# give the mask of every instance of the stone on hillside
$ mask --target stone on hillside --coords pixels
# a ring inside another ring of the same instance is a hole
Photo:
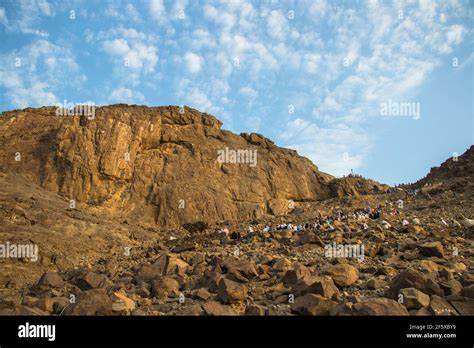
[[[206,289],[202,288],[199,289],[193,292],[193,296],[194,298],[206,301],[207,300],[211,297],[211,295]]]
[[[108,315],[112,314],[112,302],[107,293],[104,289],[93,289],[82,292],[77,295],[74,303],[67,307],[64,311],[64,315]]]
[[[152,281],[151,292],[151,296],[161,298],[171,295],[178,295],[180,286],[179,282],[176,279],[169,277],[164,276]]]
[[[306,276],[312,275],[311,274],[309,270],[309,269],[302,264],[298,263],[294,264],[294,269],[288,270],[285,274],[282,280],[285,286],[290,286],[296,283],[301,279]]]
[[[433,295],[431,300],[429,306],[430,311],[436,316],[452,316],[459,315],[456,311],[451,305],[450,303],[443,298],[435,295]]]
[[[222,305],[221,303],[214,301],[210,301],[205,303],[202,307],[207,315],[214,316],[231,316],[238,315],[238,313],[228,305]]]
[[[402,305],[396,301],[386,298],[374,298],[357,303],[353,305],[353,315],[368,316],[377,315],[386,316],[392,316],[409,315],[407,309]]]
[[[223,303],[227,303],[231,304],[240,302],[244,300],[247,294],[247,287],[244,285],[225,278],[222,278],[219,283],[218,295],[220,299]]]
[[[470,300],[464,301],[459,301],[453,300],[449,302],[457,311],[460,315],[465,316],[474,316],[474,301]]]
[[[346,264],[337,264],[339,265],[332,266],[329,270],[329,274],[332,278],[335,284],[343,287],[345,286],[349,286],[353,284],[358,280],[359,276],[358,270],[353,266]]]
[[[452,279],[454,280],[445,281],[440,283],[440,285],[443,291],[446,296],[453,296],[460,295],[463,289],[462,285],[459,281]]]
[[[92,272],[89,272],[83,276],[76,279],[76,283],[79,288],[84,291],[86,290],[102,288],[103,287],[107,284],[107,277],[101,274],[97,274]]]
[[[333,281],[331,277],[327,276],[318,277],[318,279],[307,287],[307,288],[300,292],[301,294],[310,293],[322,296],[323,297],[331,299],[335,294],[339,294],[339,290]]]
[[[372,290],[374,290],[382,288],[389,284],[387,282],[387,281],[377,278],[371,278],[366,284],[366,288]]]
[[[420,252],[424,255],[429,257],[432,256],[443,258],[445,257],[443,246],[439,241],[436,241],[432,242],[428,242],[421,245],[419,247]]]
[[[429,272],[438,272],[439,270],[439,266],[434,262],[430,260],[421,260],[420,263],[420,267],[423,269],[428,271]]]
[[[245,315],[248,316],[264,316],[266,312],[266,310],[264,306],[259,305],[255,304],[251,304],[251,305],[246,306]]]
[[[469,298],[474,299],[474,284],[473,284],[463,287],[462,291],[462,295]]]
[[[434,294],[442,296],[443,292],[437,283],[431,279],[427,277],[422,273],[416,270],[412,269],[408,269],[401,272],[398,276],[393,279],[387,292],[388,297],[395,299],[397,299],[399,290],[406,288],[414,288],[423,292],[427,294]]]
[[[291,304],[290,307],[293,312],[304,315],[311,315],[318,316],[329,315],[331,311],[337,306],[337,303],[321,296],[313,294],[308,293],[304,295],[295,299],[294,303]]]
[[[430,297],[422,292],[414,288],[407,288],[403,289],[400,289],[398,295],[399,303],[403,304],[407,309],[417,309],[428,306],[430,302]]]
[[[58,288],[63,286],[64,282],[64,280],[55,272],[48,271],[42,275],[37,284],[40,289],[45,289]]]
[[[137,281],[139,281],[150,282],[159,278],[163,275],[162,274],[163,270],[156,266],[148,264],[142,264],[135,277]]]
[[[112,296],[112,310],[115,312],[130,312],[134,310],[136,306],[134,301],[128,297],[124,294],[119,292],[115,292]]]
[[[187,270],[188,270],[189,264],[177,257],[166,254],[162,254],[153,265],[161,271],[161,275],[177,275],[184,276]]]

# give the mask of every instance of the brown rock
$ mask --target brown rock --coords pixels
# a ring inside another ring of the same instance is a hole
[[[373,315],[398,316],[401,315],[409,315],[408,311],[404,306],[397,302],[391,299],[385,298],[374,298],[376,299],[371,299],[360,302],[353,305],[353,314],[356,315],[366,316]]]
[[[332,309],[336,307],[337,303],[318,295],[308,293],[302,296],[295,299],[295,302],[290,305],[291,310],[299,314],[306,315],[329,315]]]
[[[143,264],[140,268],[138,272],[135,277],[137,281],[152,282],[150,281],[156,280],[162,276],[163,272],[163,270],[159,267],[148,264]]]
[[[175,279],[170,277],[161,277],[156,280],[152,281],[151,294],[154,297],[158,297],[160,298],[165,297],[171,294],[178,295],[180,286],[179,282]]]
[[[429,257],[432,256],[443,258],[445,257],[444,252],[443,246],[439,241],[435,241],[433,242],[428,242],[421,245],[419,247],[420,252],[424,255]]]
[[[204,311],[201,305],[196,304],[192,304],[194,305],[184,307],[184,308],[177,313],[177,315],[192,316],[199,316],[203,315]]]
[[[428,294],[444,295],[442,291],[438,284],[430,278],[428,278],[422,273],[416,270],[412,269],[407,269],[400,273],[392,282],[387,292],[388,297],[395,299],[397,299],[399,290],[406,288],[414,288]]]
[[[429,308],[432,313],[437,316],[445,316],[458,315],[458,314],[454,308],[450,305],[448,301],[447,301],[441,297],[434,295],[433,295],[430,303]]]
[[[339,290],[334,283],[331,277],[323,276],[325,277],[318,277],[318,279],[310,285],[307,288],[300,292],[301,294],[308,293],[319,295],[326,298],[332,298],[335,294],[339,294]]]
[[[462,285],[459,281],[455,280],[448,280],[450,281],[445,281],[440,283],[440,286],[446,296],[450,296],[460,295],[463,289]]]
[[[421,260],[420,263],[420,267],[428,271],[429,272],[437,272],[439,271],[439,267],[435,262],[428,260]]]
[[[460,301],[452,300],[454,301],[450,301],[450,303],[457,311],[460,315],[465,316],[473,316],[474,314],[474,301],[470,300],[464,301]]]
[[[108,315],[112,314],[112,302],[104,289],[95,289],[82,292],[77,295],[74,303],[67,307],[64,311],[64,315]]]
[[[264,316],[266,312],[266,310],[264,306],[253,304],[246,306],[245,315],[250,316]]]
[[[430,302],[430,297],[422,292],[414,288],[399,289],[399,303],[403,304],[407,309],[417,309],[428,306]]]
[[[200,288],[194,292],[194,298],[200,299],[203,300],[208,300],[211,296],[211,295],[206,289],[202,288]]]
[[[335,284],[343,287],[345,286],[349,286],[353,284],[357,281],[359,276],[358,271],[355,267],[347,264],[340,264],[333,266],[329,269],[329,273],[333,280]]]
[[[282,279],[283,283],[287,287],[296,283],[301,279],[306,276],[310,276],[311,274],[307,267],[299,263],[295,263],[294,269],[290,270],[287,271]]]
[[[465,286],[462,290],[462,295],[469,298],[474,299],[474,284],[470,284],[472,285]]]
[[[161,275],[177,275],[184,276],[189,266],[186,262],[179,258],[172,255],[162,254],[153,265],[160,270]]]
[[[388,284],[385,280],[377,278],[372,278],[367,282],[366,287],[368,289],[373,290],[382,288]]]
[[[207,315],[216,316],[233,316],[239,314],[229,306],[220,304],[219,302],[213,301],[209,301],[204,304],[203,307],[204,310]]]
[[[134,301],[128,297],[124,294],[119,292],[115,292],[112,296],[112,310],[115,312],[130,312],[134,310],[136,306]]]
[[[94,273],[92,272],[88,272],[87,274],[80,278],[76,280],[76,283],[79,288],[84,291],[87,290],[100,288],[104,287],[107,283],[107,277],[103,275]]]
[[[49,271],[49,272],[44,273],[38,282],[37,286],[41,289],[46,289],[62,287],[64,283],[63,279],[55,272],[53,272]]]
[[[240,302],[244,300],[246,296],[248,291],[246,286],[228,279],[222,278],[219,283],[218,295],[220,299],[223,303],[231,303],[229,304]]]

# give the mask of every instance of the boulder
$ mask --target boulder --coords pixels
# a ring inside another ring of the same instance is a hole
[[[430,295],[434,294],[438,295],[443,296],[442,290],[438,284],[432,279],[427,277],[422,273],[416,270],[412,269],[408,269],[403,271],[397,276],[393,279],[387,292],[387,296],[394,299],[398,299],[398,293],[401,289],[408,288],[414,288],[423,292]]]
[[[424,255],[429,257],[432,256],[443,258],[445,257],[443,246],[439,241],[436,241],[432,242],[428,242],[420,245],[419,248],[420,252]]]
[[[108,315],[112,314],[112,302],[106,291],[103,289],[92,289],[80,293],[76,296],[75,303],[73,303],[64,310],[64,315]]]
[[[308,293],[304,295],[295,299],[294,303],[291,304],[290,307],[293,312],[304,315],[319,315],[317,316],[329,315],[332,309],[334,309],[337,305],[337,303],[321,296],[313,294]]]
[[[403,304],[407,309],[417,309],[428,306],[430,302],[430,297],[422,292],[414,288],[399,289],[399,303]]]
[[[457,312],[449,302],[443,298],[435,295],[433,295],[431,301],[429,305],[429,310],[436,316],[452,316],[459,315]]]
[[[151,291],[151,295],[154,297],[162,298],[172,294],[173,295],[178,295],[180,286],[179,282],[175,279],[170,277],[164,276],[166,277],[160,277],[156,280],[152,280]]]
[[[205,314],[212,316],[231,316],[238,315],[238,313],[233,309],[229,306],[225,305],[222,305],[221,303],[214,301],[210,301],[205,303],[202,307],[204,310]]]
[[[124,293],[118,292],[114,292],[112,296],[112,310],[115,312],[124,312],[128,313],[134,310],[135,310],[136,306],[134,301],[128,297]]]
[[[380,316],[392,316],[409,315],[407,309],[402,305],[396,301],[386,298],[374,298],[357,303],[353,305],[353,314],[363,316],[373,316],[371,315]]]
[[[231,303],[236,303],[240,302],[244,300],[246,296],[248,291],[246,286],[244,285],[225,278],[222,278],[219,283],[218,295],[220,300],[224,303],[233,304]]]
[[[64,281],[56,272],[47,271],[49,272],[45,272],[39,280],[37,284],[38,288],[43,290],[47,289],[63,287]]]
[[[349,286],[353,284],[358,280],[359,276],[358,270],[355,267],[348,264],[339,264],[332,266],[329,270],[329,274],[333,280],[335,284],[342,287]]]
[[[92,289],[96,289],[104,287],[106,285],[108,280],[107,277],[101,274],[97,274],[92,272],[89,272],[83,276],[76,279],[76,284],[80,289],[84,291]]]
[[[310,276],[311,274],[308,268],[304,266],[304,265],[300,263],[296,263],[294,266],[294,269],[290,270],[287,271],[282,279],[283,282],[286,287],[290,286],[298,282],[298,281],[306,276]]]

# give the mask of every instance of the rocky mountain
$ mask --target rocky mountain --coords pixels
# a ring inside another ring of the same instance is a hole
[[[450,157],[439,166],[431,168],[430,172],[423,178],[412,185],[412,187],[423,189],[425,191],[436,192],[440,192],[447,189],[451,189],[456,192],[465,192],[470,191],[474,192],[474,183],[472,179],[474,175],[474,146],[472,145],[462,155]]]
[[[320,172],[314,164],[294,151],[280,148],[260,134],[234,134],[221,128],[222,124],[213,116],[188,108],[115,105],[97,109],[94,120],[87,116],[57,116],[54,108],[48,107],[5,112],[0,119],[0,315],[417,315],[474,315],[474,203],[472,187],[472,148],[456,161],[448,160],[415,185],[391,189],[374,181],[355,176],[339,178]]]
[[[297,202],[319,201],[331,197],[380,190],[382,186],[376,183],[367,184],[335,180],[332,176],[319,171],[315,165],[295,151],[278,147],[270,140],[258,134],[234,134],[221,128],[222,123],[211,115],[189,108],[115,105],[96,109],[95,118],[83,116],[56,116],[56,108],[47,107],[6,112],[0,119],[1,171],[22,173],[42,187],[103,214],[147,226],[175,227],[199,221],[213,222],[240,219],[259,218],[265,215],[279,215],[287,213]]]

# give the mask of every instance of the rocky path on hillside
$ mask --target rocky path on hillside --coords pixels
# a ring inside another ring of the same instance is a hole
[[[421,194],[415,197],[401,193],[367,196],[345,200],[336,199],[325,202],[309,213],[295,211],[286,216],[208,226],[202,222],[181,229],[153,232],[156,238],[145,243],[133,243],[133,238],[117,240],[103,253],[94,241],[101,235],[91,236],[90,244],[98,250],[83,252],[91,255],[89,263],[78,265],[46,266],[47,271],[20,286],[6,283],[0,308],[0,314],[53,315],[366,315],[474,315],[473,228],[462,216],[474,216],[468,197],[448,192],[438,195]],[[375,219],[362,216],[322,224],[317,231],[312,224],[336,211],[344,211],[346,215],[363,210],[369,204],[380,205],[381,216]],[[107,226],[111,239],[120,233],[112,223]],[[281,224],[300,226],[301,230],[276,228]],[[232,232],[240,232],[240,236],[232,236]],[[403,199],[403,208],[398,204]]]

